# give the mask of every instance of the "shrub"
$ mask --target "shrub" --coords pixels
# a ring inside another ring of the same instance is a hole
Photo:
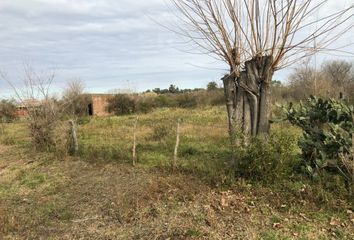
[[[36,106],[28,106],[29,114],[29,125],[30,135],[32,139],[34,145],[37,150],[42,151],[49,151],[54,149],[56,144],[55,137],[55,129],[58,123],[58,119],[56,107],[55,103],[50,99],[46,100],[43,100],[40,105]]]
[[[17,115],[16,113],[17,109],[14,100],[1,100],[0,103],[0,121],[3,122],[7,122],[5,123],[11,122],[17,119]]]
[[[136,103],[136,111],[142,113],[147,113],[152,111],[155,107],[155,102],[153,97],[152,97],[143,96],[139,97]]]
[[[197,106],[197,100],[195,96],[189,93],[184,93],[179,95],[178,95],[176,100],[177,102],[178,107],[185,108],[193,108]]]
[[[224,105],[225,103],[225,99],[224,92],[221,90],[217,90],[210,93],[210,105],[215,106]]]
[[[169,100],[167,96],[165,95],[159,94],[161,95],[159,95],[155,98],[156,106],[161,107],[167,107],[169,104]]]
[[[293,174],[299,164],[299,160],[297,150],[297,136],[291,132],[279,131],[274,131],[267,140],[257,137],[253,138],[248,145],[235,149],[235,155],[237,166],[236,172],[239,176],[256,181],[262,181],[265,183],[274,183],[286,179]]]
[[[83,94],[84,92],[84,83],[80,80],[76,79],[78,80],[71,80],[66,87],[63,93],[63,100],[62,98],[63,107],[62,111],[69,115],[69,116],[72,115],[80,117],[89,115],[88,114],[88,106],[90,102],[90,97],[87,95]]]
[[[353,156],[352,139],[354,131],[353,112],[353,107],[343,100],[338,100],[330,99],[326,100],[319,98],[311,97],[303,104],[301,103],[297,108],[291,105],[283,108],[288,120],[294,125],[299,126],[303,131],[304,138],[299,141],[299,145],[302,150],[303,157],[305,161],[307,171],[313,176],[317,176],[321,170],[326,170],[340,174],[349,181],[351,175],[344,163],[340,160],[342,156]],[[349,159],[353,163],[354,159]]]
[[[118,94],[113,97],[114,98],[109,99],[108,104],[108,112],[113,113],[117,115],[123,115],[135,113],[136,109],[136,101],[131,97],[125,94]]]
[[[122,94],[118,94],[113,97],[114,98],[109,99],[108,104],[108,111],[117,115],[125,115],[132,114],[137,112],[142,113],[147,113],[152,111],[157,105],[155,96],[131,94],[132,95]]]

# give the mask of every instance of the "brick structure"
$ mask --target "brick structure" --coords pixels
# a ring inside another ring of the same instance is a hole
[[[40,107],[42,103],[38,100],[34,99],[28,99],[24,100],[19,104],[16,107],[16,115],[19,117],[27,117],[29,114],[29,108],[36,108]]]
[[[87,98],[89,99],[89,103],[87,107],[89,115],[94,116],[103,117],[113,115],[108,112],[107,108],[109,103],[108,100],[114,96],[113,94],[84,94],[89,97]],[[37,100],[33,99],[29,99],[24,101],[20,104],[17,107],[16,115],[20,117],[24,117],[28,116],[28,108],[31,107],[39,107],[41,104],[41,102]]]
[[[108,116],[112,115],[107,111],[107,109],[109,102],[107,101],[115,95],[109,94],[88,94],[88,95],[90,98],[90,103],[88,107],[89,114],[91,115],[101,117]]]
[[[15,115],[16,113],[16,116],[21,117],[27,117],[29,115],[28,108],[24,107],[20,106],[22,107],[17,107],[16,111]]]

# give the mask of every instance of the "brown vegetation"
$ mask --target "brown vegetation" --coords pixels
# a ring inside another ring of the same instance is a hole
[[[345,61],[328,61],[324,63],[320,69],[315,69],[306,63],[297,67],[289,77],[288,91],[282,94],[289,100],[296,100],[294,101],[302,100],[312,95],[320,97],[326,97],[339,98],[341,94],[352,102],[354,101],[353,95],[354,85],[354,68],[353,63]]]

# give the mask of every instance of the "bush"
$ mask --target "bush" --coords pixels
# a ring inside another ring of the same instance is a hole
[[[156,106],[155,96],[148,96],[133,94],[129,95],[125,94],[118,94],[113,97],[114,98],[109,99],[108,104],[108,112],[113,113],[117,115],[127,115],[139,112],[140,113],[147,113],[152,111]]]
[[[154,99],[154,97],[142,96],[140,97],[138,97],[138,99],[136,103],[136,111],[141,113],[145,113],[145,114],[150,112],[154,109],[156,105]]]
[[[301,103],[297,108],[291,105],[283,108],[288,120],[294,125],[299,126],[303,131],[304,138],[299,141],[299,145],[302,150],[303,157],[305,161],[307,170],[312,176],[316,177],[323,170],[340,174],[346,179],[349,180],[352,174],[341,160],[341,156],[349,156],[353,156],[352,140],[354,131],[353,112],[353,107],[343,100],[337,100],[331,99],[325,100],[320,98],[312,97],[303,104]],[[354,159],[351,157],[350,160],[353,166]]]
[[[56,145],[55,132],[55,128],[57,127],[59,118],[56,104],[52,99],[43,100],[38,106],[28,106],[29,120],[29,126],[30,134],[31,138],[36,150],[43,151],[51,151],[55,149]]]
[[[14,101],[15,100],[1,100],[0,103],[0,120],[1,122],[5,122],[7,123],[12,122],[17,119],[17,113],[16,115],[17,109],[16,105]]]
[[[274,183],[288,178],[295,172],[299,165],[299,160],[297,150],[297,136],[291,132],[279,131],[274,131],[267,140],[258,137],[252,138],[248,146],[238,147],[235,151],[235,155],[237,166],[237,175],[244,178],[256,181],[262,181],[265,183]]]
[[[89,115],[88,106],[91,101],[89,95],[84,94],[84,84],[81,80],[77,79],[75,80],[71,80],[67,85],[63,93],[62,104],[63,102],[63,107],[62,111],[70,116],[72,115],[80,117]]]
[[[210,93],[210,105],[215,106],[224,105],[225,103],[225,98],[223,90],[217,90]]]
[[[155,102],[157,107],[165,107],[169,106],[170,99],[165,95],[159,94],[161,95],[159,95],[155,98]]]
[[[178,107],[185,108],[193,108],[197,106],[197,100],[195,96],[189,93],[184,93],[179,95],[178,95],[176,100],[177,102]]]
[[[108,112],[113,113],[117,115],[123,115],[135,113],[136,109],[136,101],[131,97],[125,94],[118,94],[113,97],[114,98],[109,99],[108,106]]]

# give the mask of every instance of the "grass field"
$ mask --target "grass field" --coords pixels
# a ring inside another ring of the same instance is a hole
[[[276,181],[263,181],[237,177],[229,164],[233,151],[237,158],[246,153],[242,159],[266,159],[277,151],[279,160],[298,158],[299,150],[290,144],[302,134],[285,123],[275,124],[272,129],[277,148],[262,148],[261,142],[250,151],[231,149],[228,139],[226,112],[221,106],[201,109],[160,109],[148,114],[138,116],[137,139],[138,166],[132,167],[133,128],[136,116],[85,119],[79,121],[78,132],[80,151],[78,156],[72,157],[56,153],[36,153],[32,150],[25,123],[5,124],[0,140],[0,239],[354,239],[354,225],[353,204],[346,198],[332,194],[316,192],[316,185],[312,186],[309,179],[291,175]],[[181,123],[181,140],[176,169],[171,169],[178,118]]]

